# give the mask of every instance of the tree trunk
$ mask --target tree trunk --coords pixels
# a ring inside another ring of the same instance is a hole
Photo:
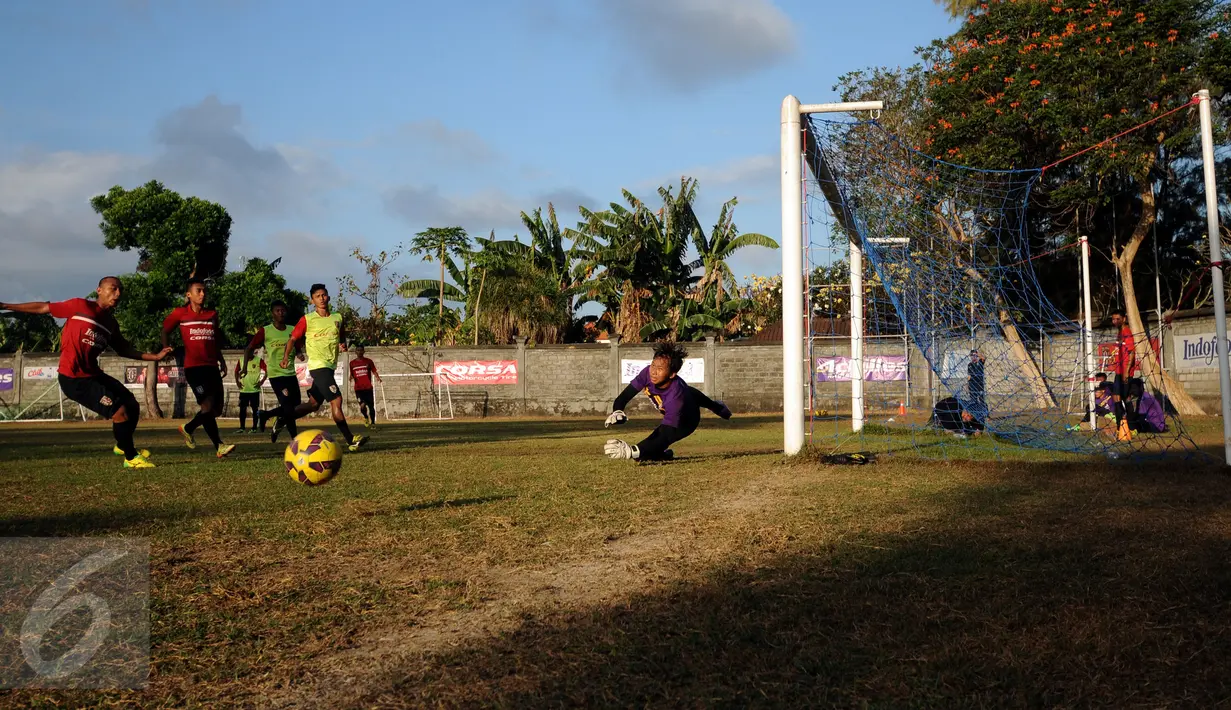
[[[1153,390],[1165,394],[1180,415],[1205,415],[1204,411],[1186,391],[1183,386],[1160,366],[1149,341],[1149,334],[1144,325],[1136,300],[1132,269],[1133,262],[1139,248],[1149,233],[1156,217],[1156,206],[1152,185],[1142,180],[1140,191],[1142,214],[1129,241],[1115,258],[1114,262],[1119,272],[1125,303],[1125,311],[1130,329],[1134,335],[1135,354],[1143,375]]]
[[[1020,370],[1030,383],[1036,406],[1043,410],[1058,406],[1048,387],[1045,379],[1023,342],[1008,312],[1001,308],[998,314],[1004,336],[1010,345],[1011,350],[1018,362]]]
[[[157,396],[157,386],[158,362],[152,361],[147,363],[147,366],[144,389],[147,415],[151,418],[156,419],[163,419],[164,415],[160,407]]]
[[[475,311],[473,320],[475,333],[474,338],[474,343],[477,347],[479,343],[479,318],[481,298],[485,281],[486,273],[486,269],[484,269],[481,277],[481,281],[476,298],[475,305]]]
[[[440,262],[440,275],[438,299],[438,320],[437,339],[438,343],[442,339],[443,333],[443,293],[445,274],[445,267],[442,250]]]

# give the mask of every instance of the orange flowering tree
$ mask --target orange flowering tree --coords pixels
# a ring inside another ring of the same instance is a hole
[[[1053,248],[1088,233],[1096,250],[1108,255],[1119,279],[1131,328],[1144,332],[1136,301],[1132,265],[1138,249],[1151,232],[1157,216],[1155,187],[1200,154],[1196,108],[1168,112],[1189,102],[1195,91],[1208,88],[1217,102],[1231,85],[1231,24],[1225,4],[1208,0],[1051,0],[992,0],[981,4],[952,37],[937,41],[921,52],[928,66],[924,124],[918,149],[941,159],[984,168],[1032,168],[1050,165],[1093,146],[1099,147],[1047,169],[1034,197],[1032,233],[1041,246]],[[1164,389],[1164,377],[1142,337],[1137,339],[1144,372],[1156,389]],[[1166,382],[1165,388],[1181,411],[1200,412],[1176,383]],[[1144,129],[1129,130],[1151,121]]]

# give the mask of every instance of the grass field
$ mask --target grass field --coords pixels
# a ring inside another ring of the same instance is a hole
[[[1170,463],[1131,465],[1027,455],[1013,461],[921,462],[902,450],[872,465],[837,467],[782,459],[780,418],[744,416],[725,423],[708,417],[668,465],[613,462],[600,455],[607,432],[594,419],[486,420],[381,427],[370,450],[348,455],[338,479],[322,488],[301,488],[284,474],[278,448],[257,437],[230,437],[241,446],[231,461],[184,449],[170,424],[145,424],[137,434],[160,468],[129,472],[110,454],[110,429],[85,425],[0,427],[4,493],[0,498],[0,536],[132,536],[150,539],[152,674],[145,691],[0,691],[3,706],[197,706],[304,707],[535,706],[1214,707],[1231,701],[1231,482],[1221,470]],[[1199,443],[1221,453],[1220,423],[1208,419],[1192,426]],[[636,441],[654,422],[641,417],[619,431]]]

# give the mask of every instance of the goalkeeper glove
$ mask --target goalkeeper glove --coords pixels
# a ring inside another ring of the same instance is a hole
[[[604,424],[605,428],[615,425],[619,425],[625,423],[627,420],[627,416],[623,410],[614,410],[607,418]]]
[[[717,413],[721,418],[729,420],[732,416],[732,413],[728,406],[724,403],[718,400],[715,404],[719,405],[719,410]]]
[[[604,450],[606,455],[613,459],[627,459],[638,460],[640,453],[638,447],[632,446],[621,440],[613,439],[606,442]]]

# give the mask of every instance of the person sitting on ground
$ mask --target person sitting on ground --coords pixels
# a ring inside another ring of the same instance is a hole
[[[1132,413],[1126,416],[1131,430],[1142,433],[1162,433],[1167,431],[1164,408],[1159,400],[1149,392],[1145,391],[1144,384],[1139,378],[1133,378],[1130,382],[1128,388],[1130,396],[1134,398],[1135,402]]]
[[[985,426],[973,415],[963,407],[960,401],[954,397],[949,397],[938,401],[933,410],[931,423],[959,437],[976,436],[985,430]]]

